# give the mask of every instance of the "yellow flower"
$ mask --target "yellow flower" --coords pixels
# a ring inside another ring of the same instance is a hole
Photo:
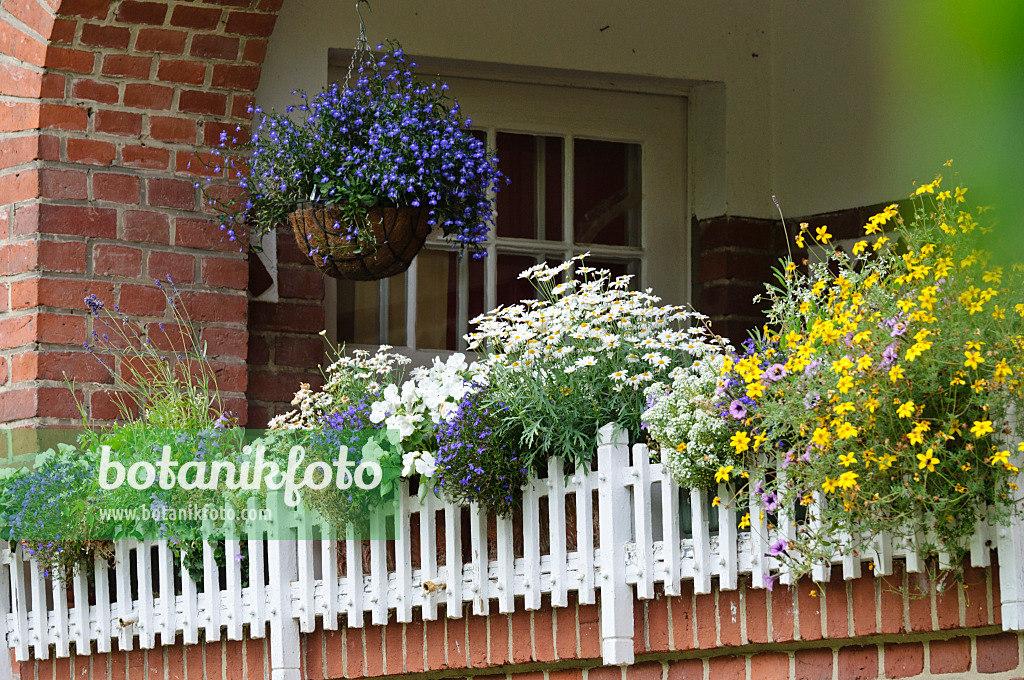
[[[837,388],[841,394],[847,394],[853,386],[854,384],[853,378],[849,376],[843,376],[837,383]]]
[[[986,434],[994,432],[994,430],[992,421],[975,421],[969,431],[977,438],[980,438]]]
[[[924,453],[916,456],[919,461],[919,469],[926,469],[930,472],[934,472],[934,466],[939,463],[938,459],[933,456],[933,449],[930,448]]]
[[[858,434],[858,429],[849,422],[843,421],[836,429],[836,436],[840,439],[850,439]]]
[[[915,411],[915,405],[913,401],[907,401],[899,406],[897,410],[898,417],[903,418],[908,418],[912,417]]]
[[[819,242],[828,244],[827,243],[831,240],[832,236],[828,233],[826,225],[822,225],[816,229],[816,237]]]
[[[872,415],[877,409],[880,404],[878,400],[872,397],[865,401],[865,406]]]
[[[765,387],[762,382],[756,381],[749,384],[746,389],[747,396],[753,399],[757,399],[763,396]]]
[[[842,359],[832,362],[832,371],[837,374],[841,373],[848,370],[854,366],[853,361],[847,356],[843,356]]]
[[[850,453],[846,454],[840,454],[840,464],[844,466],[844,467],[848,467],[852,464],[858,462],[856,458],[854,453]]]
[[[990,460],[990,464],[994,466],[999,465],[1003,465],[1008,462],[1009,450],[1003,450],[1005,451],[1000,451],[994,454],[993,455]]]
[[[716,507],[720,504],[721,500],[720,496],[715,496],[712,502],[712,507]]]
[[[813,443],[821,448],[827,448],[831,440],[831,434],[827,429],[819,427],[815,429],[812,438]]]
[[[857,361],[857,366],[860,371],[866,371],[873,365],[874,361],[872,357],[868,355],[864,355],[859,357]]]
[[[675,447],[678,452],[682,452],[686,449],[687,445],[685,442],[681,442],[680,444]]]
[[[877,252],[889,239],[884,236],[880,236],[872,245],[872,249]]]
[[[965,202],[964,196],[968,190],[960,187],[955,188],[955,200],[957,204]]]
[[[756,451],[767,439],[767,435],[761,432],[755,434],[753,442],[753,449]]]
[[[855,411],[855,405],[851,402],[842,402],[833,407],[833,411],[838,415],[841,415],[845,413]]]
[[[843,488],[851,488],[857,485],[855,481],[858,477],[857,473],[850,471],[845,471],[836,481],[836,485]]]
[[[983,363],[985,360],[978,351],[971,350],[964,353],[966,358],[964,366],[974,369],[977,369],[979,364]]]
[[[882,471],[891,468],[898,458],[894,455],[890,454],[885,454],[878,459],[879,470]]]
[[[746,513],[741,519],[739,525],[738,525],[740,529],[747,529],[750,525],[750,514]]]
[[[891,382],[896,382],[899,380],[904,378],[904,369],[898,364],[891,367],[888,373]]]
[[[724,466],[719,468],[715,475],[715,481],[720,483],[728,481],[730,473],[733,469],[735,467],[731,465],[729,466]]]
[[[836,480],[826,477],[826,480],[823,482],[822,487],[826,494],[831,493],[835,490],[836,486]]]
[[[795,242],[798,248],[802,249],[805,248],[805,242],[803,234],[798,234],[795,238]]]
[[[737,453],[742,453],[748,450],[751,439],[748,434],[742,431],[738,431],[730,438],[730,444],[735,448]]]
[[[868,244],[867,241],[861,240],[856,243],[853,247],[852,250],[854,254],[858,255],[862,253],[866,250]]]
[[[959,484],[956,484],[954,488],[957,493],[962,493],[966,492],[966,487],[958,483]]]

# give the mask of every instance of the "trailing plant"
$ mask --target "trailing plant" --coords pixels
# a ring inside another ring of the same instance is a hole
[[[397,42],[391,41],[357,69],[356,82],[344,85],[334,84],[312,97],[299,91],[300,102],[282,114],[251,107],[257,123],[250,138],[240,144],[224,132],[213,152],[215,161],[204,189],[208,200],[223,213],[221,228],[230,241],[250,232],[258,236],[275,228],[302,200],[337,204],[348,220],[351,240],[358,245],[373,237],[366,212],[369,207],[421,207],[429,211],[429,225],[437,227],[456,245],[482,257],[481,243],[485,240],[492,221],[492,195],[499,187],[501,177],[495,156],[470,130],[471,120],[464,119],[458,103],[448,96],[446,83],[421,79]],[[242,199],[225,199],[213,187],[223,173],[239,176],[239,186],[246,191]]]
[[[780,452],[780,474],[759,482],[759,492],[774,506],[807,509],[816,522],[801,522],[793,540],[779,550],[802,573],[838,552],[860,554],[883,532],[900,540],[917,536],[924,551],[946,553],[956,566],[978,521],[1006,517],[1021,498],[1015,480],[1023,427],[1010,414],[1021,406],[1024,341],[1024,304],[1020,303],[1024,268],[998,268],[978,245],[978,236],[991,228],[978,223],[984,210],[970,211],[963,186],[943,189],[941,176],[916,190],[905,218],[895,204],[870,219],[850,256],[838,250],[825,262],[808,265],[806,275],[790,258],[778,273],[778,284],[768,290],[770,330],[723,366],[723,396],[717,408],[739,403],[744,413],[731,429],[730,448],[752,468],[766,455],[769,462]],[[813,242],[827,247],[832,239],[825,225],[812,231],[804,224],[796,238],[799,247]]]

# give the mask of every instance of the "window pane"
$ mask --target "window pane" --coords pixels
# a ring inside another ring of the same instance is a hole
[[[588,257],[585,261],[586,265],[595,269],[604,269],[610,271],[611,275],[609,280],[614,281],[618,276],[627,275],[632,275],[629,288],[633,290],[639,290],[640,281],[639,277],[640,271],[640,263],[639,259],[617,260],[602,259],[594,257]],[[576,278],[581,278],[578,274]]]
[[[424,249],[417,255],[416,338],[416,347],[423,349],[454,349],[456,345],[458,309],[458,257],[453,251],[431,250]]]
[[[562,240],[563,142],[562,138],[500,132],[495,136],[500,169],[509,181],[498,193],[496,231],[498,236],[512,238]]]
[[[528,280],[518,278],[521,272],[537,264],[538,260],[536,256],[505,254],[497,254],[496,300],[498,305],[510,305],[517,304],[524,299],[532,299],[536,297],[536,292]]]
[[[574,141],[574,242],[580,244],[598,244],[618,246],[640,246],[640,209],[642,197],[640,171],[640,145],[579,139]]]
[[[375,345],[380,344],[379,329],[379,282],[358,282],[338,279],[337,290],[338,342]]]

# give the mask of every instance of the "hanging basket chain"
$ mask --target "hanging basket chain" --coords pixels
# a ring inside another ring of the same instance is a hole
[[[357,0],[355,6],[359,22],[359,32],[354,50],[351,57],[345,81],[346,85],[350,85],[353,72],[357,70],[370,56],[370,51],[366,31],[365,23],[361,13],[360,5],[366,4],[368,9],[372,10],[368,0]]]

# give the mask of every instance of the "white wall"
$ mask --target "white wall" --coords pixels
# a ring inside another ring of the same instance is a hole
[[[699,218],[724,214],[772,218],[776,213],[770,197],[776,194],[791,217],[893,200],[909,193],[911,178],[928,178],[937,167],[913,167],[919,160],[896,156],[891,152],[901,133],[891,111],[900,107],[899,91],[885,83],[883,41],[891,36],[877,28],[887,19],[886,0],[862,0],[824,3],[801,0],[649,0],[629,3],[618,0],[371,0],[372,10],[362,7],[371,44],[396,36],[409,53],[421,56],[656,78],[689,92],[691,204]],[[284,108],[294,88],[316,91],[327,82],[328,48],[352,48],[358,35],[354,2],[333,0],[286,0],[269,47],[257,99],[265,107]]]

